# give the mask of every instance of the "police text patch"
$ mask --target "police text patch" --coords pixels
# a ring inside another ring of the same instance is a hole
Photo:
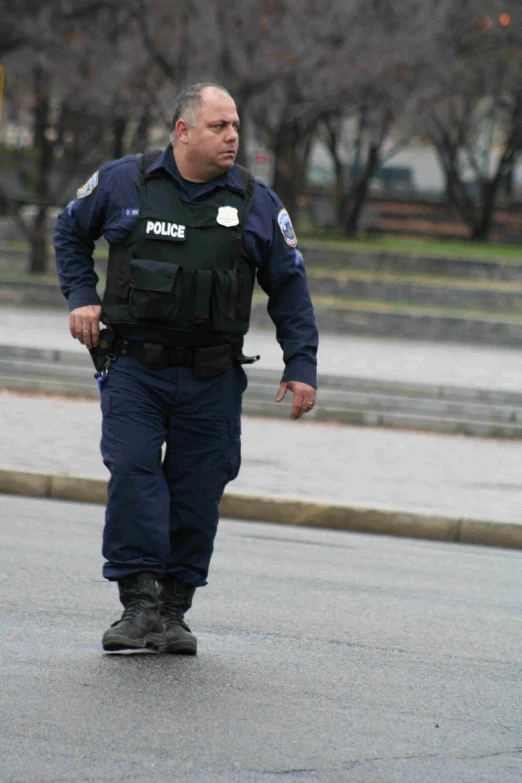
[[[296,247],[297,243],[297,239],[295,233],[290,217],[286,209],[282,209],[278,214],[277,221],[286,243],[291,247]]]
[[[97,170],[87,181],[82,187],[77,190],[77,199],[81,199],[86,197],[90,195],[97,186],[99,179],[99,173]]]
[[[161,239],[173,241],[184,241],[186,238],[185,234],[186,230],[186,226],[164,221],[160,221],[148,220],[146,224],[145,235],[150,238]]]

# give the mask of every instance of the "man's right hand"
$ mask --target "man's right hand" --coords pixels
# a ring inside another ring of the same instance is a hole
[[[99,326],[102,309],[100,305],[90,305],[78,308],[70,312],[70,332],[73,338],[77,339],[89,349],[98,345],[99,339]]]

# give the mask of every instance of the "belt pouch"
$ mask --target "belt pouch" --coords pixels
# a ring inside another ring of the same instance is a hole
[[[207,347],[201,347],[196,349],[194,359],[193,374],[196,379],[204,379],[213,377],[222,373],[229,369],[231,358],[230,344]]]
[[[166,365],[164,351],[164,346],[145,342],[143,344],[143,361],[146,367],[151,370],[159,370],[164,369]]]

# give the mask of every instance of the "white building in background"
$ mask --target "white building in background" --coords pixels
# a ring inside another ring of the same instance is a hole
[[[33,140],[33,135],[31,130],[27,125],[13,122],[3,122],[0,126],[0,144],[13,148],[26,148],[31,147]]]
[[[417,145],[412,145],[399,151],[391,157],[385,156],[382,168],[397,176],[397,180],[403,179],[405,184],[409,180],[413,189],[418,192],[441,192],[444,188],[444,176],[435,152],[429,147]],[[334,167],[328,148],[321,142],[316,142],[313,146],[310,158],[310,171],[309,176],[311,184],[326,185],[334,183]],[[373,189],[378,190],[384,187],[383,181],[378,176],[372,184]]]
[[[427,146],[411,144],[388,158],[385,152],[380,174],[372,180],[372,191],[377,192],[385,187],[387,181],[394,181],[396,190],[408,189],[407,184],[411,185],[411,189],[420,194],[425,193],[437,194],[443,193],[445,185],[445,177],[437,155],[434,149]],[[328,186],[333,184],[335,175],[333,163],[328,148],[321,142],[316,142],[312,149],[309,167],[309,184]],[[522,196],[522,155],[514,167],[514,193]],[[475,175],[462,152],[461,161],[462,170],[465,181],[471,184],[475,181]],[[498,162],[498,154],[493,150],[487,161],[490,176],[494,175]]]
[[[442,193],[444,186],[444,177],[435,152],[428,147],[418,146],[411,146],[398,152],[391,158],[386,159],[383,165],[384,173],[387,173],[397,181],[403,180],[405,190],[407,183],[411,183],[411,189],[420,192]],[[308,179],[310,185],[333,186],[335,178],[333,162],[328,149],[324,143],[317,141],[312,147],[309,162]],[[272,152],[260,144],[253,143],[248,145],[248,165],[251,172],[269,186],[273,185],[275,159]],[[384,181],[377,177],[372,184],[372,190],[377,191],[384,188]]]

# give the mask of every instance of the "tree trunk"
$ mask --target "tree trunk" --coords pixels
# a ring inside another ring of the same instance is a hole
[[[117,115],[113,120],[112,126],[113,136],[113,143],[112,158],[115,160],[123,157],[125,153],[124,150],[124,137],[127,125],[127,119]]]
[[[248,123],[246,115],[247,102],[240,94],[236,101],[236,106],[241,125],[239,144],[238,152],[236,162],[246,168],[248,167],[248,157],[247,153],[248,145]]]
[[[489,240],[493,222],[498,186],[500,178],[496,177],[493,181],[483,184],[483,201],[480,214],[474,223],[472,231],[471,240],[485,242]]]
[[[30,274],[46,274],[48,265],[47,240],[47,217],[49,201],[50,181],[53,159],[53,149],[52,142],[47,138],[49,123],[50,106],[48,93],[49,85],[49,79],[42,66],[38,65],[34,70],[34,98],[35,102],[34,119],[34,147],[38,155],[36,185],[36,194],[37,210],[31,227],[30,254],[29,270]]]
[[[148,150],[149,140],[150,114],[148,108],[147,111],[142,113],[134,136],[132,151],[134,153],[144,152]]]
[[[274,189],[293,220],[297,211],[297,199],[304,186],[306,179],[306,170],[309,145],[304,142],[296,125],[292,123],[283,130],[274,149],[275,159]]]
[[[495,212],[498,193],[510,166],[512,154],[511,149],[505,149],[498,166],[496,175],[491,179],[481,181],[480,199],[471,194],[463,181],[458,168],[457,159],[457,148],[451,148],[446,144],[435,143],[438,154],[446,179],[446,198],[470,230],[469,238],[473,241],[487,242],[490,237]]]
[[[344,235],[348,237],[353,237],[357,235],[361,213],[366,200],[370,181],[378,167],[380,158],[379,153],[379,145],[372,143],[369,148],[366,164],[359,181],[354,190],[351,202],[351,208],[345,211],[343,225]]]
[[[33,221],[30,241],[31,253],[30,274],[46,274],[48,265],[47,240],[47,223],[48,209],[46,205],[41,204],[38,207]]]

